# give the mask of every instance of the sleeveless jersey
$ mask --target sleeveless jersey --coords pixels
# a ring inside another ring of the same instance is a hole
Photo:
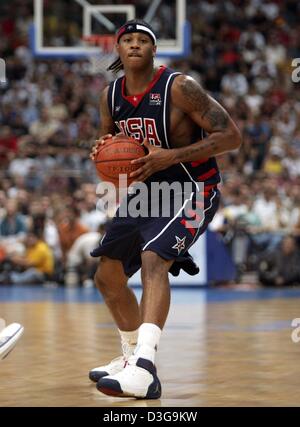
[[[125,89],[125,76],[118,78],[110,84],[108,92],[108,104],[115,126],[115,132],[121,132],[142,142],[145,137],[152,145],[166,149],[172,148],[172,144],[170,140],[170,97],[171,89],[174,79],[179,73],[165,67],[160,67],[147,89],[142,94],[130,96],[126,96]],[[180,163],[172,166],[162,171],[155,173],[145,181],[146,183],[166,181],[170,183],[175,181],[184,182],[191,181],[195,183],[200,182],[213,185],[221,181],[216,159],[213,157],[190,162]],[[204,130],[198,127],[190,142],[192,144],[204,137]]]

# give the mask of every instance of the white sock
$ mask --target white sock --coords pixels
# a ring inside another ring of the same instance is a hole
[[[132,331],[122,331],[118,329],[121,339],[121,344],[124,357],[127,359],[132,355],[137,344],[138,334],[139,329]]]
[[[152,323],[144,323],[140,326],[139,330],[137,347],[134,353],[137,358],[141,357],[149,360],[154,363],[156,351],[157,351],[162,330],[156,325]]]

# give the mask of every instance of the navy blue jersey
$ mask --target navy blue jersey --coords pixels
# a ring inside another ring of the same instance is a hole
[[[132,136],[142,142],[145,137],[152,145],[166,149],[172,148],[172,144],[170,140],[170,97],[171,89],[174,79],[179,73],[165,67],[160,67],[153,79],[149,84],[144,93],[138,95],[126,96],[125,89],[125,76],[119,78],[110,84],[108,92],[108,104],[115,126],[116,133],[121,131],[128,136]],[[196,182],[204,182],[207,184],[216,184],[220,181],[220,177],[216,159],[213,157],[179,164],[172,166],[167,169],[156,173],[146,180],[146,183],[154,181],[162,182],[163,181],[172,182],[176,181],[183,182],[189,181]],[[200,126],[190,142],[192,144],[203,138],[204,133]]]

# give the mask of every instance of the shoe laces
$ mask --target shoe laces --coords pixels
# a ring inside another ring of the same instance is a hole
[[[124,363],[124,365],[127,361],[127,360],[124,355],[120,356],[119,356],[113,359],[112,359],[110,363],[118,362],[122,360]]]
[[[121,344],[122,348],[122,351],[125,359],[129,359],[129,358],[133,353],[135,347],[136,346],[128,343],[129,342],[124,341],[123,340]]]
[[[126,365],[132,366],[136,365],[136,363],[138,359],[138,357],[136,355],[132,354],[128,359]]]

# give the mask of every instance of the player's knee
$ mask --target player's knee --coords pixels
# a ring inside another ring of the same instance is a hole
[[[161,278],[168,275],[169,268],[172,264],[172,261],[165,260],[155,253],[150,251],[147,251],[142,254],[142,276],[145,281],[150,278],[152,279],[157,276]]]
[[[102,296],[106,302],[113,302],[113,301],[118,299],[118,295],[119,293],[118,291],[109,279],[110,278],[106,277],[99,272],[97,273],[96,271],[95,278],[95,282],[98,289]]]
[[[98,289],[101,293],[101,294],[105,294],[110,284],[109,282],[109,278],[105,275],[101,268],[101,265],[98,266],[100,267],[98,267],[94,277],[95,284]]]
[[[122,289],[126,285],[118,276],[118,274],[114,274],[114,271],[103,266],[101,262],[100,263],[95,274],[94,279],[96,286],[106,301],[109,300],[114,300],[118,298]]]

